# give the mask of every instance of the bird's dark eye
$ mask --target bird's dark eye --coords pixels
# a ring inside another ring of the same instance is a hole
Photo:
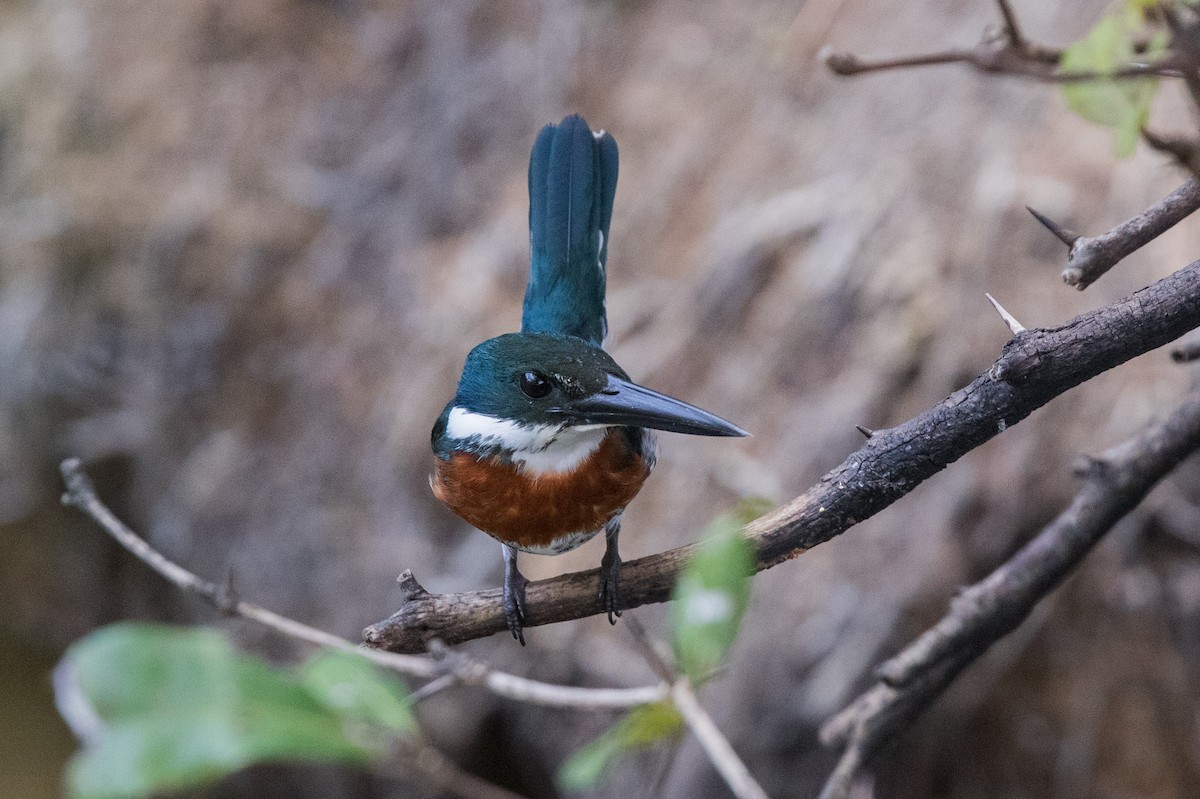
[[[522,392],[531,398],[538,399],[546,397],[552,391],[552,385],[547,379],[537,372],[532,371],[528,371],[521,375],[519,382]]]

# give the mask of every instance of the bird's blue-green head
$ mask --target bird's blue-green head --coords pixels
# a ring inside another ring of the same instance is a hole
[[[746,436],[742,428],[697,407],[633,383],[623,369],[602,349],[573,336],[545,333],[513,333],[492,338],[475,347],[467,357],[454,399],[448,404],[433,431],[433,446],[443,454],[457,444],[486,445],[509,449],[536,446],[537,439],[572,428],[579,430],[626,426],[706,436]]]

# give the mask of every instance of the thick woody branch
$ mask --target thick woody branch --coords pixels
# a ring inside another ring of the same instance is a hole
[[[1168,473],[1200,447],[1200,392],[1194,392],[1171,416],[1098,458],[1085,458],[1078,470],[1085,482],[1069,507],[1018,553],[982,581],[964,590],[952,603],[950,612],[906,649],[877,669],[881,680],[825,725],[821,735],[825,743],[846,743],[844,755],[821,793],[821,799],[845,799],[855,776],[878,751],[925,709],[963,669],[1026,619],[1038,603],[1070,574],[1098,541]]]
[[[1200,180],[1192,178],[1154,205],[1103,234],[1093,237],[1081,236],[1058,224],[1031,208],[1030,212],[1057,237],[1069,246],[1068,264],[1062,275],[1064,282],[1081,290],[1085,289],[1124,258],[1159,236],[1195,211],[1200,207]]]
[[[1081,315],[1054,329],[1029,329],[1012,337],[990,369],[937,405],[896,428],[874,431],[864,445],[797,499],[752,523],[745,532],[757,547],[757,570],[767,569],[837,535],[892,504],[929,477],[1069,389],[1136,356],[1169,343],[1200,324],[1200,260],[1114,304]],[[451,645],[506,630],[498,589],[442,595],[429,594],[410,577],[409,594],[401,608],[389,618],[365,629],[364,638],[369,645],[398,652],[422,652],[434,638]],[[527,627],[564,621],[604,612],[597,596],[598,571],[591,570],[531,583],[527,588]],[[681,568],[695,548],[691,545],[624,563],[622,570],[622,609],[667,600]]]

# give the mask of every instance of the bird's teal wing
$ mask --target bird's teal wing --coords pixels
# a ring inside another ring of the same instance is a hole
[[[605,132],[594,133],[580,116],[572,115],[542,129],[534,144],[529,165],[531,272],[523,308],[522,331],[568,334],[600,346],[607,332],[605,305],[605,270],[609,232],[618,172],[618,151],[614,138]]]

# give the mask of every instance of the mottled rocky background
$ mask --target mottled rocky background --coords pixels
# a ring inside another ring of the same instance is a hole
[[[0,796],[53,797],[71,741],[49,704],[48,670],[62,648],[94,626],[124,618],[221,622],[249,646],[287,658],[288,646],[176,595],[58,502],[57,460],[82,455],[114,508],[167,553],[210,578],[231,574],[248,599],[351,637],[397,604],[396,573],[410,567],[431,591],[496,586],[501,574],[497,545],[444,511],[428,492],[428,432],[471,345],[517,325],[527,260],[525,161],[537,128],[574,110],[617,135],[623,159],[610,254],[610,350],[637,379],[723,413],[756,434],[741,442],[663,436],[659,471],[625,518],[627,558],[691,541],[709,518],[747,493],[789,499],[860,444],[854,425],[889,426],[936,402],[989,365],[1008,335],[982,296],[989,290],[1028,326],[1051,326],[1166,275],[1197,256],[1200,222],[1189,220],[1081,294],[1059,283],[1064,249],[1025,214],[1029,204],[1085,232],[1101,232],[1176,187],[1182,177],[1149,153],[1115,163],[1108,134],[1068,113],[1056,89],[943,68],[841,81],[818,64],[823,45],[877,55],[974,43],[997,15],[987,0],[437,2],[331,0],[20,1],[0,3],[0,775]],[[975,666],[892,751],[875,784],[877,797],[1190,797],[1200,786],[1200,475],[1194,463],[1156,493],[1024,627]],[[815,741],[815,728],[864,684],[872,667],[938,617],[957,586],[982,576],[1061,509],[1071,494],[1073,454],[1105,449],[1174,404],[1191,377],[1158,351],[1077,389],[987,444],[869,523],[760,577],[730,670],[703,697],[772,797],[810,797],[834,761]],[[609,722],[609,716],[528,709],[464,688],[429,701],[423,715],[434,738],[466,766],[538,798],[556,795],[551,776],[567,754]],[[624,629],[599,618],[531,631],[526,651],[500,636],[467,647],[503,668],[553,681],[616,686],[649,680]],[[408,796],[416,789],[331,770],[261,768],[208,792],[212,796]],[[1080,36],[1100,14],[1102,2],[1015,3],[1031,36],[1059,45]],[[694,745],[686,742],[659,791],[670,798],[728,795]],[[628,761],[594,796],[648,797],[665,759],[661,751]],[[531,577],[597,564],[599,541],[565,557],[525,559]],[[1178,93],[1168,90],[1155,114],[1184,124]],[[653,631],[665,630],[661,607],[636,612]]]

